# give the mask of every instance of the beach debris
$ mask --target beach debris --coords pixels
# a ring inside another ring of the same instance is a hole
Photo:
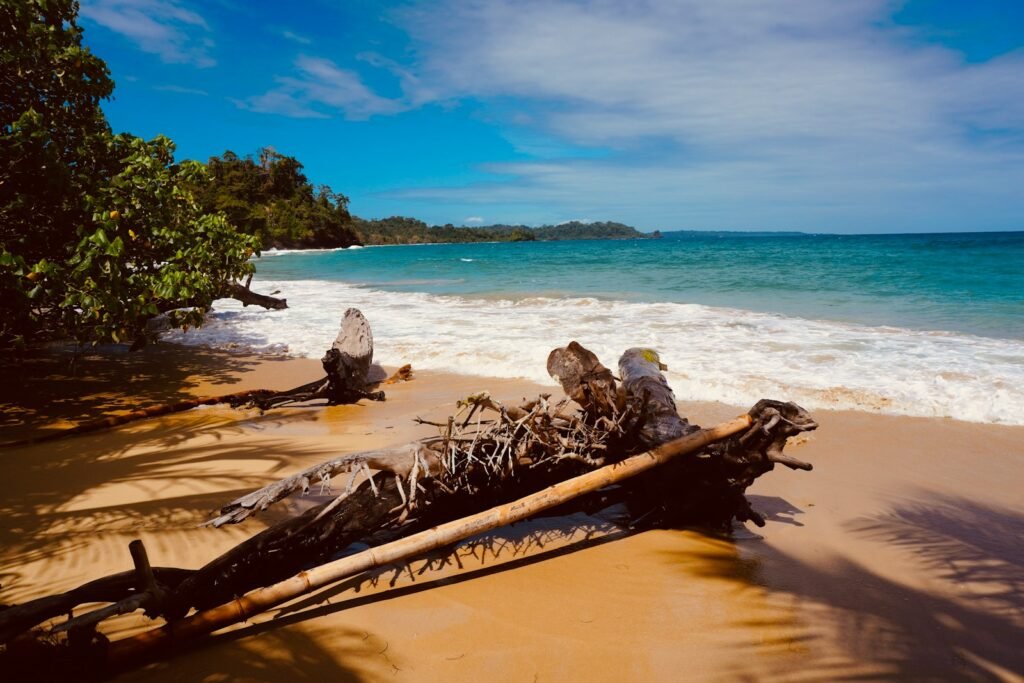
[[[410,535],[309,569],[274,584],[253,590],[239,598],[134,636],[109,644],[108,656],[115,662],[130,661],[173,642],[187,640],[245,620],[299,596],[377,567],[414,558],[435,549],[442,548],[479,533],[524,520],[536,514],[636,476],[677,458],[749,429],[756,421],[751,415],[744,415],[709,429],[698,429],[656,448],[560,482],[521,498],[480,512],[426,529]],[[411,492],[407,501],[412,502]]]
[[[411,364],[406,364],[397,369],[392,375],[382,382],[382,384],[387,385],[410,381],[414,378]]]
[[[237,524],[294,493],[328,485],[334,476],[346,476],[332,499],[267,528],[191,573],[166,576],[166,570],[147,572],[137,557],[134,581],[121,581],[102,598],[112,604],[55,627],[36,628],[74,606],[67,594],[0,611],[0,641],[9,644],[74,637],[75,647],[61,650],[62,656],[77,657],[83,652],[108,665],[136,663],[167,648],[248,618],[302,594],[381,565],[410,559],[490,529],[554,508],[568,512],[623,503],[635,528],[687,524],[730,530],[734,520],[766,523],[743,495],[756,478],[780,464],[803,471],[812,467],[781,452],[788,439],[818,426],[797,404],[762,399],[740,418],[702,430],[679,415],[657,351],[645,348],[627,349],[618,362],[619,382],[591,351],[573,342],[550,353],[547,368],[566,394],[559,400],[546,393],[517,406],[505,405],[483,392],[464,398],[446,421],[420,423],[434,427],[436,434],[392,448],[345,455],[307,468],[226,504],[208,525]],[[347,382],[368,376],[369,360],[357,352],[373,345],[365,319],[352,313],[349,330],[357,330],[356,343],[337,344],[329,353],[336,381]],[[109,616],[138,606],[167,623],[135,636],[108,643],[96,626]]]
[[[343,316],[338,335],[321,360],[326,377],[290,390],[277,392],[273,395],[255,399],[251,404],[263,410],[294,403],[302,403],[318,400],[325,400],[327,405],[354,403],[362,399],[385,401],[385,392],[373,390],[387,375],[373,364],[373,335],[368,321],[358,308],[349,308]]]
[[[242,303],[245,308],[252,304],[270,310],[282,310],[288,308],[287,299],[277,298],[271,295],[265,295],[255,292],[250,289],[252,278],[251,273],[244,284],[234,281],[225,283],[222,288],[221,296],[234,299]],[[279,293],[275,291],[273,295]]]

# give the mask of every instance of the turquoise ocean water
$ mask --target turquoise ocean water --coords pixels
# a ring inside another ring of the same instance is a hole
[[[1024,339],[1024,233],[1001,233],[868,236],[811,235],[748,235],[733,233],[688,233],[657,240],[427,245],[307,254],[299,258],[267,258],[259,263],[259,275],[273,280],[308,279],[348,282],[385,290],[471,296],[528,297],[587,297],[638,302],[696,303],[821,319]]]
[[[639,345],[657,347],[670,365],[669,378],[680,397],[745,404],[763,396],[793,399],[814,406],[1024,424],[1024,233],[858,236],[785,234],[687,233],[649,240],[397,246],[328,251],[268,253],[259,261],[255,286],[264,291],[276,289],[289,298],[290,310],[270,314],[222,302],[208,327],[184,341],[320,356],[346,307],[359,306],[373,324],[381,361],[472,374],[523,377],[545,382],[544,363],[548,350],[575,338],[594,349],[610,366],[625,347]]]

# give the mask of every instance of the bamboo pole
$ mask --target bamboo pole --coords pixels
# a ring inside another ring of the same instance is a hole
[[[448,522],[418,533],[305,571],[275,584],[254,590],[230,602],[128,638],[110,643],[107,653],[110,663],[121,664],[141,658],[157,649],[182,640],[207,634],[241,621],[314,590],[373,568],[410,558],[464,539],[481,532],[511,524],[572,499],[640,474],[681,455],[688,454],[747,429],[753,422],[751,415],[743,415],[714,427],[697,431],[622,461],[558,483],[528,496],[468,517]]]

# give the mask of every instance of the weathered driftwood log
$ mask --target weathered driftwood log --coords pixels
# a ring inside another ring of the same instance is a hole
[[[336,473],[349,473],[348,481],[338,498],[261,533],[205,566],[181,584],[171,602],[178,611],[215,605],[265,583],[268,577],[283,577],[326,560],[350,544],[393,533],[411,533],[417,526],[470,513],[623,457],[697,429],[679,417],[655,352],[633,348],[624,354],[621,366],[626,384],[624,410],[616,408],[614,380],[592,353],[575,343],[552,352],[548,368],[584,405],[583,417],[569,420],[543,399],[514,410],[498,404],[485,395],[470,397],[464,405],[469,415],[450,418],[441,435],[395,448],[349,455],[322,463],[228,503],[210,524],[237,523],[293,493],[319,483],[322,488]],[[701,500],[699,505],[657,501],[659,514],[649,521],[696,521],[725,527],[736,517],[755,520],[742,493],[755,477],[773,467],[758,441],[736,443],[701,469],[684,469],[668,478],[661,476],[624,491],[637,512],[650,515],[650,486],[671,501]],[[484,410],[499,414],[494,427],[473,431],[472,418]],[[762,422],[773,420],[780,404],[760,404],[755,414],[774,410]],[[354,487],[355,478],[372,470],[383,473]],[[788,427],[775,419],[771,432]],[[798,429],[815,428],[808,417]],[[806,415],[797,406],[790,404],[794,416]]]
[[[373,366],[373,337],[369,323],[358,309],[350,308],[344,314],[337,337],[321,360],[326,377],[315,382],[267,397],[256,400],[254,404],[264,410],[283,404],[325,399],[329,405],[353,403],[361,399],[384,400],[384,392],[371,390],[377,382],[372,380],[370,373]]]
[[[619,370],[623,388],[629,405],[632,409],[638,437],[644,445],[653,446],[682,436],[698,429],[678,414],[674,395],[662,371],[667,369],[654,349],[632,348],[624,352],[619,361]]]
[[[400,539],[302,572],[288,579],[250,592],[234,600],[110,645],[108,656],[115,662],[140,658],[159,648],[203,635],[245,620],[280,604],[330,584],[380,566],[413,558],[429,551],[447,546],[476,534],[520,521],[541,512],[650,470],[671,460],[748,429],[755,420],[749,415],[743,415],[713,428],[693,431],[685,436],[624,460],[555,484],[520,499],[461,519],[457,519]]]
[[[614,416],[622,407],[618,400],[615,382],[610,370],[601,364],[597,356],[573,340],[566,347],[556,348],[549,355],[547,361],[547,369],[550,376],[560,383],[566,395],[578,404],[591,419]]]
[[[373,358],[373,336],[369,323],[358,309],[350,308],[344,314],[339,332],[334,342],[323,358],[322,363],[329,382],[327,390],[330,402],[337,403],[351,402],[360,398],[372,398],[376,400],[383,400],[383,391],[372,394],[367,393],[367,388],[371,385],[370,374]]]

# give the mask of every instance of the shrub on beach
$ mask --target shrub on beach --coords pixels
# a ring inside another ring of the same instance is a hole
[[[172,310],[172,323],[181,327],[199,324],[206,309],[227,283],[253,272],[249,258],[258,248],[257,238],[237,232],[222,215],[203,213],[191,190],[206,176],[203,166],[195,162],[174,163],[174,143],[162,136],[148,142],[128,134],[113,135],[100,106],[112,94],[114,85],[105,63],[82,44],[82,29],[77,25],[78,3],[71,0],[0,0],[0,63],[4,92],[0,102],[0,348],[51,338],[71,338],[81,342],[145,340],[146,321],[159,313]]]

